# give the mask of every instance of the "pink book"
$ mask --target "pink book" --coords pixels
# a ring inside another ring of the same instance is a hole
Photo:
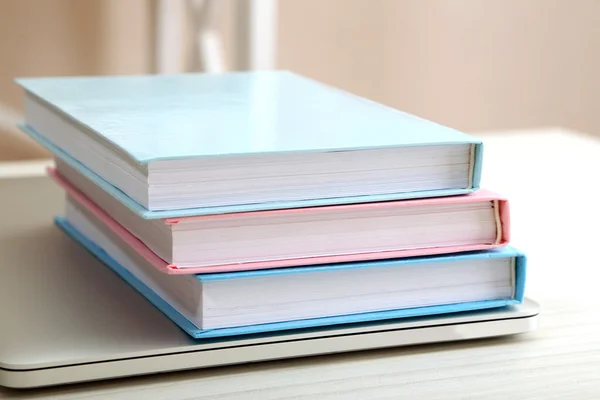
[[[51,168],[47,174],[68,193],[67,220],[76,227],[85,223],[117,237],[156,268],[168,274],[189,274],[227,272],[410,257],[490,249],[505,246],[509,241],[509,204],[507,199],[495,193],[482,189],[470,194],[447,197],[264,211],[209,215],[192,217],[161,219],[143,219],[76,171],[61,163],[58,170]]]

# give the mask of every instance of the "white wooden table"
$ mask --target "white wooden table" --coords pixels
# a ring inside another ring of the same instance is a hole
[[[21,392],[0,388],[0,398],[113,399],[120,398],[149,400],[156,399],[319,399],[467,399],[600,399],[600,262],[597,251],[600,247],[600,140],[575,133],[555,130],[480,135],[486,142],[483,178],[485,186],[509,196],[512,203],[513,243],[529,254],[529,276],[527,294],[542,304],[541,327],[537,332],[511,338],[500,338],[458,343],[383,350],[178,373]],[[0,173],[23,173],[22,167],[0,168]],[[41,165],[29,167],[41,170]]]

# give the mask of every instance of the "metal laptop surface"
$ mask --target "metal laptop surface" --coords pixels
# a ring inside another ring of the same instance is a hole
[[[348,351],[515,334],[535,329],[537,325],[538,305],[530,300],[519,306],[478,312],[336,327],[324,329],[227,339],[194,341],[122,280],[59,230],[53,223],[53,216],[62,214],[64,198],[63,192],[45,177],[24,177],[12,179],[0,179],[0,324],[0,385],[12,387],[35,387],[187,369]]]

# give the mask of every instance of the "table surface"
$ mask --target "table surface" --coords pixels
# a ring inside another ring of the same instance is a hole
[[[483,185],[508,197],[511,203],[512,244],[529,254],[527,295],[542,304],[540,330],[519,336],[371,351],[166,374],[25,391],[18,391],[0,388],[0,398],[113,399],[120,398],[167,399],[339,399],[397,399],[401,398],[450,399],[507,399],[515,396],[528,399],[600,399],[600,297],[597,293],[600,264],[595,253],[600,237],[600,212],[597,208],[600,168],[600,139],[564,130],[519,131],[479,135],[485,142],[483,177]],[[0,165],[0,176],[41,172],[45,163]]]

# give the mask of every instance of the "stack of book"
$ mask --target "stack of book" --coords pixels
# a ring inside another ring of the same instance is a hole
[[[219,337],[468,311],[520,303],[524,295],[526,257],[509,244],[509,204],[505,197],[479,188],[483,155],[481,140],[288,72],[268,71],[158,76],[27,78],[16,81],[26,90],[25,121],[21,128],[55,155],[55,166],[48,173],[66,192],[65,216],[55,218],[58,226],[107,265],[193,338]]]

